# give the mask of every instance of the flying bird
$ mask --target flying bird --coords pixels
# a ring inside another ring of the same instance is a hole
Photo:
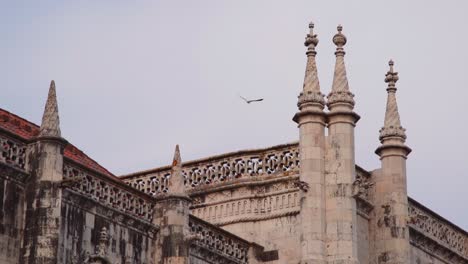
[[[263,98],[249,100],[239,95],[240,98],[244,100],[247,104],[249,104],[253,102],[258,102],[263,101]]]

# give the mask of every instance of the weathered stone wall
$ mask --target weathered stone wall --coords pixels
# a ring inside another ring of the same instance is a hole
[[[24,188],[21,184],[11,180],[10,176],[13,176],[5,170],[9,166],[1,164],[2,169],[0,173],[0,263],[5,264],[14,264],[19,263],[20,250],[23,232],[24,206]]]
[[[357,230],[358,252],[358,257],[359,263],[369,263],[369,253],[370,248],[369,241],[369,222],[368,218],[358,214],[357,219]]]
[[[102,205],[93,200],[67,190],[64,193],[64,200],[62,204],[62,224],[60,234],[60,240],[59,263],[86,263],[85,261],[91,257],[101,255],[108,259],[109,263],[118,264],[147,264],[152,263],[150,259],[150,251],[153,243],[156,230],[150,223]],[[100,234],[104,227],[107,235],[107,242],[105,242],[104,251],[99,252],[100,248]]]
[[[300,218],[298,215],[292,215],[261,221],[231,224],[222,227],[222,228],[247,240],[264,246],[264,250],[267,252],[277,251],[277,253],[264,257],[264,261],[272,264],[281,263],[299,263],[301,256],[300,235],[301,237]]]
[[[301,218],[299,217],[301,198],[297,174],[283,176],[262,176],[260,181],[234,181],[229,185],[225,185],[222,189],[213,188],[193,194],[194,205],[192,210],[192,214],[204,220],[214,224],[246,240],[263,246],[266,252],[273,251],[278,251],[264,257],[271,263],[298,263],[302,255],[300,239],[301,233]]]

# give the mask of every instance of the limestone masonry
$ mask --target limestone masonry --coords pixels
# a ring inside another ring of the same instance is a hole
[[[417,264],[468,263],[468,233],[407,196],[406,160],[411,150],[406,144],[406,133],[401,123],[396,97],[398,75],[391,60],[385,78],[388,96],[385,115],[379,137],[381,143],[375,152],[380,158],[382,167],[368,171],[355,163],[354,129],[361,117],[354,111],[355,99],[348,82],[344,58],[347,39],[340,25],[334,38],[336,62],[331,92],[325,96],[320,86],[315,58],[319,41],[311,23],[305,41],[307,61],[303,88],[298,97],[298,110],[293,119],[299,127],[299,142],[258,149],[239,151],[183,163],[177,145],[172,165],[134,173],[120,177],[115,176],[62,137],[60,130],[56,88],[52,80],[41,127],[0,108],[0,264],[72,264],[85,263],[130,264],[253,264],[260,263],[283,264]]]

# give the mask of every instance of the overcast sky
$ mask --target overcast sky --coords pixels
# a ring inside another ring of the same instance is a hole
[[[378,131],[383,124],[386,96],[384,77],[389,59],[393,58],[400,77],[397,95],[403,125],[407,130],[408,144],[413,150],[408,159],[408,184],[410,196],[462,227],[468,229],[467,191],[468,183],[467,101],[468,93],[466,82],[468,6],[466,1],[232,1],[118,1],[114,0],[86,1],[0,1],[0,79],[2,83],[0,106],[36,123],[40,122],[50,80],[56,80],[61,120],[62,135],[115,174],[119,175],[169,164],[176,144],[181,144],[182,159],[189,160],[240,149],[264,147],[295,141],[298,137],[298,129],[291,119],[296,111],[297,94],[301,91],[306,59],[303,43],[309,21],[314,20],[319,40],[317,60],[322,91],[327,94],[331,87],[334,63],[334,46],[331,40],[340,22],[348,39],[345,58],[351,90],[355,93],[356,111],[362,117],[356,127],[356,159],[358,164],[371,171],[381,164],[374,151],[378,145]],[[264,97],[265,102],[248,105],[239,99],[238,94],[251,98]]]

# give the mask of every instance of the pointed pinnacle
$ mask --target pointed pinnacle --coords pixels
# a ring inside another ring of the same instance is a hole
[[[60,124],[58,111],[58,107],[56,95],[56,89],[54,80],[52,80],[50,84],[49,92],[42,119],[39,136],[61,137]]]
[[[394,71],[393,67],[394,63],[391,59],[389,63],[390,68],[386,75],[385,82],[389,83],[388,84],[387,92],[388,92],[387,98],[387,102],[385,114],[384,125],[380,131],[379,139],[382,140],[389,137],[399,137],[404,142],[406,136],[405,129],[401,125],[400,117],[395,92],[396,94],[396,90],[395,83],[398,79],[398,73]]]
[[[180,154],[179,145],[176,145],[171,171],[171,175],[169,179],[169,192],[174,194],[178,194],[185,193],[184,178],[182,171],[181,157]]]
[[[179,145],[177,144],[175,148],[174,156],[172,166],[175,167],[180,167],[181,165],[181,158],[180,154]]]

